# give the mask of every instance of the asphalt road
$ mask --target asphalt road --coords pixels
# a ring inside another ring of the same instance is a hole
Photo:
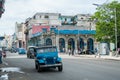
[[[8,53],[7,57],[8,58],[4,59],[4,63],[8,65],[5,66],[10,67],[16,67],[20,68],[23,73],[13,72],[8,72],[9,78],[9,80],[120,80],[120,61],[109,60],[97,59],[88,58],[82,57],[75,57],[63,55],[60,56],[63,57],[63,70],[62,72],[58,72],[56,68],[56,70],[53,69],[49,70],[45,70],[42,72],[38,73],[35,69],[34,59],[28,59],[27,60],[26,55],[19,55],[16,53]],[[65,56],[67,57],[64,57]]]

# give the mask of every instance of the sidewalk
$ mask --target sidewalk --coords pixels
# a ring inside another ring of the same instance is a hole
[[[83,57],[96,58],[100,59],[104,59],[115,60],[120,60],[120,57],[112,56],[106,55],[102,55],[94,57],[96,56],[94,55],[77,55],[75,56]]]
[[[115,60],[119,60],[120,62],[120,54],[117,58],[116,56],[104,55],[97,56],[93,55],[86,55],[88,54],[84,55],[83,54],[81,55],[75,54],[74,56],[70,56],[67,54],[63,53],[59,53],[59,54],[70,58],[74,57],[78,57],[76,58],[81,57],[91,58],[98,59],[102,59]]]

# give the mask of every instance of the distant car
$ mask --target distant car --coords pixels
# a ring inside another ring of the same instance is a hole
[[[38,47],[34,46],[29,46],[27,50],[27,58],[34,58],[35,57],[36,49]]]
[[[8,51],[8,48],[6,47],[2,47],[2,50],[7,51]]]
[[[23,48],[19,48],[18,50],[18,54],[26,54],[26,50]]]

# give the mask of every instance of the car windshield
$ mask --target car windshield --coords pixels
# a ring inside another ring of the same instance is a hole
[[[37,49],[37,53],[43,53],[52,52],[56,52],[57,51],[56,48],[51,47],[53,48],[48,47],[50,48],[39,48]]]

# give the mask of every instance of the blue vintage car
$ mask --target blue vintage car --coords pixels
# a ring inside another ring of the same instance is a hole
[[[62,71],[63,69],[62,59],[59,57],[58,58],[58,54],[57,47],[55,46],[41,46],[43,47],[36,48],[35,61],[35,66],[38,72],[42,71],[42,69],[49,68],[58,68],[58,71]]]
[[[23,48],[19,48],[18,50],[18,54],[26,54],[26,50]]]

